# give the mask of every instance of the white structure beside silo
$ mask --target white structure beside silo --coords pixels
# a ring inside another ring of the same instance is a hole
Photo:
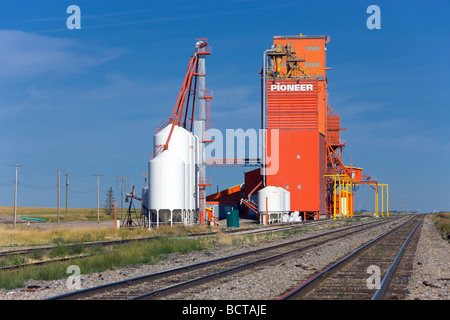
[[[288,215],[290,211],[290,192],[285,189],[280,187],[270,186],[266,186],[266,187],[258,191],[258,209],[260,216],[260,222],[264,224],[269,223],[284,221],[283,215]]]

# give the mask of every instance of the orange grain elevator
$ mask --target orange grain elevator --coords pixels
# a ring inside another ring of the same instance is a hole
[[[291,211],[298,211],[309,217],[319,218],[319,215],[327,215],[327,182],[325,176],[327,172],[327,103],[326,46],[329,41],[329,36],[305,36],[301,35],[291,36],[274,36],[272,47],[264,52],[263,58],[262,85],[262,128],[267,130],[265,147],[263,151],[263,185],[282,187],[290,192],[291,206]]]

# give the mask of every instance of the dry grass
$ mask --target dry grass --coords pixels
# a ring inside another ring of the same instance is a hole
[[[202,233],[211,232],[217,230],[209,226],[201,225],[195,225],[187,226],[180,224],[175,224],[172,226],[166,225],[162,225],[157,228],[152,228],[152,235],[157,236],[178,236],[191,234],[198,233]]]
[[[67,278],[67,267],[71,265],[77,265],[83,274],[119,268],[127,266],[145,263],[153,263],[161,259],[166,258],[168,254],[176,252],[186,253],[184,252],[203,250],[204,246],[201,239],[171,238],[166,239],[158,239],[136,243],[130,243],[103,250],[94,255],[76,260],[71,260],[64,262],[51,263],[37,268],[33,266],[28,266],[13,272],[4,271],[0,273],[0,288],[5,289],[12,289],[25,286],[27,279],[42,280],[53,280]],[[10,264],[22,263],[20,261],[9,261]],[[57,253],[58,256],[63,253]]]
[[[438,212],[440,213],[435,213],[432,215],[432,219],[436,227],[440,232],[443,238],[445,239],[449,239],[450,235],[450,212]]]
[[[30,229],[17,229],[15,230],[3,227],[4,228],[0,228],[0,246],[5,247],[46,245],[55,244],[55,242],[62,243],[73,243],[97,241],[103,241],[129,239],[141,238],[153,236],[147,229],[141,228],[131,229],[123,228],[115,231],[113,228],[97,227],[69,228],[47,229],[40,229],[36,228]]]
[[[60,208],[60,221],[97,221],[97,208],[68,208],[68,211],[66,213],[65,208]],[[57,222],[57,208],[33,207],[17,207],[17,217],[29,217],[43,219],[47,220],[47,222]],[[14,213],[14,207],[10,206],[0,206],[0,214],[4,214],[12,216]],[[100,208],[100,220],[108,220],[113,219],[114,216],[106,215],[103,208]],[[120,217],[120,208],[117,213]]]

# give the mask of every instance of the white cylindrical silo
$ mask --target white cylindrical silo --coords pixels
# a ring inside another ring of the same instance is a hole
[[[280,212],[281,206],[281,193],[279,187],[268,186],[258,191],[258,210],[260,214],[265,214],[266,212],[271,213]],[[266,206],[266,197],[267,199],[267,209]]]
[[[185,197],[184,195],[185,205],[181,209],[189,210],[192,202],[191,198],[193,194],[193,178],[192,159],[192,133],[179,126],[175,125],[169,142],[168,148],[172,153],[183,161],[185,166],[184,172],[185,176],[184,180],[185,182],[184,189]],[[154,137],[154,145],[155,153],[158,154],[158,150],[163,150],[171,131],[173,124],[168,124],[167,126],[157,133]]]
[[[149,162],[149,210],[156,210],[167,209],[172,211],[178,209],[184,209],[185,203],[185,163],[170,150],[165,150]]]

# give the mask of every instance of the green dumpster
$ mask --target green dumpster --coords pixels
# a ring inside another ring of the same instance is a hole
[[[239,228],[239,210],[232,210],[227,212],[227,227],[234,227]]]

